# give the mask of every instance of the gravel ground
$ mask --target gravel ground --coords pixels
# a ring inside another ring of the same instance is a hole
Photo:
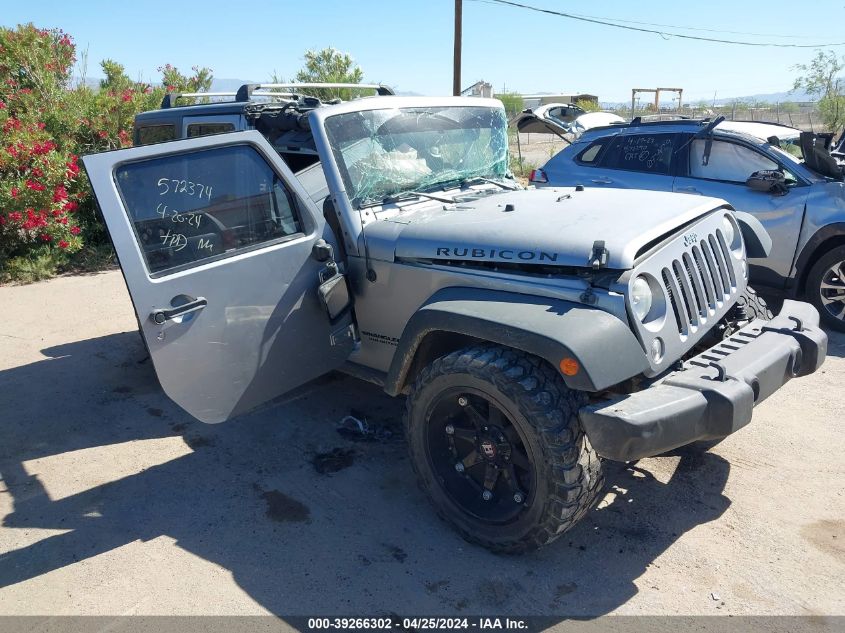
[[[385,614],[683,614],[845,615],[845,498],[843,492],[845,337],[832,334],[828,362],[817,375],[790,383],[757,409],[753,423],[707,452],[681,451],[629,465],[609,464],[605,497],[600,507],[554,545],[523,557],[501,557],[465,543],[435,517],[413,481],[400,429],[403,401],[389,398],[375,387],[343,376],[330,376],[283,403],[220,425],[208,426],[192,420],[163,396],[142,347],[131,306],[119,271],[0,289],[0,521],[0,614]],[[336,425],[353,408],[383,430],[381,442],[355,443],[338,435]],[[335,450],[337,472],[320,474],[314,466],[315,455]]]
[[[533,134],[519,133],[522,157],[527,170],[536,167],[541,167],[560,151],[570,144],[554,134]],[[519,157],[519,147],[515,141],[510,144],[509,150],[512,157]],[[526,177],[530,174],[526,173]]]

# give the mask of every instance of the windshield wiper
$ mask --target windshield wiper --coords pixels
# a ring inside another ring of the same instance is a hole
[[[493,179],[482,177],[467,178],[459,182],[461,187],[482,182],[493,184],[506,190],[513,191],[518,190],[519,186],[507,184]]]
[[[712,132],[719,124],[725,120],[724,115],[719,115],[704,127],[696,132],[684,143],[673,152],[674,155],[679,153],[692,143],[693,140],[704,138],[708,138],[712,143]],[[709,149],[707,152],[708,157],[709,159]]]
[[[387,196],[380,200],[366,202],[359,205],[359,209],[388,204],[394,204],[398,202],[421,197],[445,203],[454,203],[452,199],[418,191],[407,191],[391,196]]]

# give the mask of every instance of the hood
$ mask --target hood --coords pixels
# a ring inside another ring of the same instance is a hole
[[[719,199],[662,192],[613,189],[576,189],[560,187],[505,192],[468,202],[435,207],[428,205],[416,212],[407,212],[367,225],[365,231],[370,255],[379,258],[455,260],[549,266],[588,267],[595,241],[604,241],[608,254],[607,268],[631,269],[639,253],[646,245],[687,223],[727,203]]]

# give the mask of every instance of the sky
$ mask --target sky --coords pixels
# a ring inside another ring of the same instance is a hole
[[[184,72],[196,65],[211,67],[215,77],[265,81],[274,73],[289,79],[302,67],[304,50],[331,47],[350,53],[365,73],[365,80],[392,85],[396,90],[431,95],[451,94],[454,11],[454,0],[308,0],[266,0],[257,3],[214,0],[144,0],[108,2],[100,0],[31,0],[27,2],[0,0],[0,24],[7,26],[30,22],[41,28],[61,28],[75,39],[79,52],[87,51],[87,77],[101,77],[100,61],[108,57],[124,65],[131,78],[159,82],[158,67],[170,62]],[[596,94],[602,102],[630,101],[630,88],[682,87],[687,102],[791,90],[796,64],[809,62],[817,49],[752,47],[684,40],[665,35],[641,33],[547,15],[486,0],[463,0],[462,87],[483,79],[500,91]],[[811,12],[780,0],[681,2],[676,0],[580,2],[553,0],[514,0],[523,4],[581,15],[718,31],[628,25],[690,35],[747,41],[804,44],[845,42],[840,26],[845,13],[845,1],[813,0]],[[845,45],[829,48],[842,56]]]

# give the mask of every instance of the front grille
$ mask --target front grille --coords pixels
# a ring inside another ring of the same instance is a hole
[[[721,231],[716,230],[685,251],[681,256],[672,260],[671,265],[663,268],[661,275],[679,332],[683,338],[695,332],[720,310],[736,291],[735,273],[731,261],[731,255]]]

